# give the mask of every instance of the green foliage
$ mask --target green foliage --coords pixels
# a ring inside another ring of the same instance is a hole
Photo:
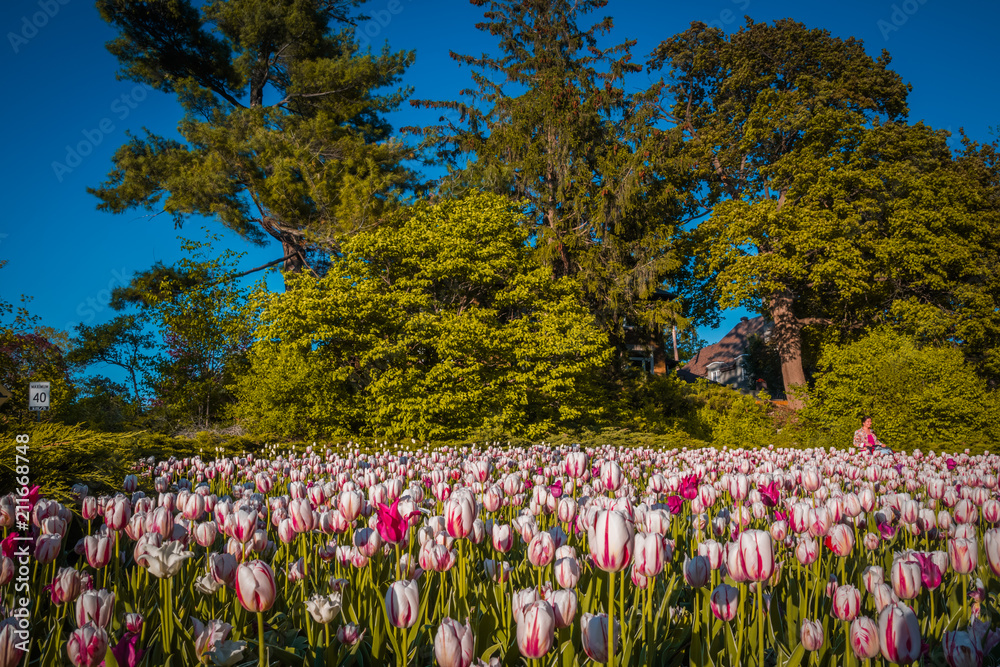
[[[557,276],[576,276],[584,289],[592,312],[606,331],[620,337],[623,321],[658,332],[667,324],[686,325],[681,299],[653,301],[646,298],[685,267],[678,252],[679,220],[689,215],[687,194],[665,173],[655,174],[650,163],[672,158],[680,136],[658,128],[657,89],[639,90],[625,78],[642,70],[630,57],[634,41],[603,47],[601,37],[614,27],[608,16],[587,27],[580,24],[608,4],[605,0],[519,2],[512,0],[474,0],[484,11],[484,20],[476,27],[496,40],[499,56],[451,54],[455,60],[472,68],[474,102],[413,102],[417,105],[447,110],[456,121],[422,130],[452,171],[441,187],[444,192],[462,191],[471,184],[525,202],[537,256]]]
[[[139,407],[134,400],[129,400],[130,390],[125,384],[115,382],[106,377],[98,375],[86,378],[79,384],[79,391],[71,407],[66,412],[64,422],[100,431],[119,432],[134,427],[139,416]]]
[[[157,265],[135,276],[130,285],[114,290],[111,305],[120,309],[134,304],[141,309],[142,319],[117,318],[107,325],[81,332],[89,336],[80,340],[92,347],[83,347],[80,355],[84,360],[109,359],[148,375],[148,382],[155,395],[150,411],[139,424],[165,430],[193,424],[207,424],[222,417],[233,397],[227,388],[245,370],[247,350],[250,344],[254,315],[250,310],[249,294],[252,288],[241,283],[235,275],[236,264],[243,255],[228,250],[213,258],[212,244],[219,238],[211,235],[207,242],[184,240],[182,247],[189,255],[171,267]],[[157,329],[163,342],[163,353],[156,358],[153,369],[146,368],[154,360],[144,353],[144,346],[152,341],[140,326],[139,321],[148,321]],[[131,322],[128,328],[121,331],[120,322]]]
[[[410,184],[414,175],[401,164],[412,152],[402,142],[389,138],[390,128],[383,115],[396,108],[409,92],[395,87],[414,56],[412,52],[361,52],[351,27],[353,1],[296,0],[276,3],[247,0],[130,2],[98,0],[100,16],[119,33],[107,46],[120,63],[119,76],[176,96],[185,113],[178,127],[184,142],[153,135],[132,138],[113,155],[114,168],[103,185],[89,191],[100,199],[99,209],[119,213],[134,209],[169,212],[178,226],[193,215],[210,217],[261,246],[273,239],[282,244],[287,270],[300,270],[306,263],[307,249],[336,242],[337,236],[371,226],[394,204],[396,191]]]
[[[815,384],[803,416],[807,426],[815,433],[828,435],[836,446],[849,446],[863,415],[872,416],[876,433],[890,447],[909,450],[915,448],[940,450],[987,444],[1000,438],[1000,402],[996,392],[989,392],[984,382],[965,361],[959,348],[920,346],[911,338],[885,329],[877,329],[855,343],[825,346]]]
[[[235,412],[247,428],[263,433],[318,435],[369,433],[426,438],[446,437],[476,429],[534,437],[563,424],[588,424],[609,415],[599,392],[599,379],[612,350],[581,303],[579,287],[571,278],[555,279],[531,260],[523,218],[504,198],[473,193],[464,199],[415,207],[394,226],[359,235],[348,241],[324,278],[300,277],[286,294],[259,294],[260,319],[248,374],[236,385],[240,400]]]
[[[15,433],[29,435],[29,444],[30,478],[33,485],[40,485],[43,496],[66,502],[70,499],[72,486],[77,483],[86,483],[94,495],[120,490],[122,481],[138,458],[135,434],[109,434],[57,423],[27,424],[17,426],[16,432],[10,425],[0,439],[0,489],[14,489]]]
[[[123,396],[131,396],[131,400],[137,407],[142,405],[140,386],[148,386],[155,357],[150,353],[156,347],[152,334],[145,330],[144,320],[136,315],[121,315],[106,323],[93,326],[81,324],[77,327],[77,336],[72,342],[72,347],[66,355],[67,363],[80,367],[101,364],[116,366],[127,372],[131,386],[120,385],[115,388],[118,392],[124,389]],[[111,388],[106,383],[90,384],[99,396]]]

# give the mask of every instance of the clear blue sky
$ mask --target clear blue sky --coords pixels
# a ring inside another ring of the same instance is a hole
[[[68,330],[78,322],[99,323],[113,316],[106,303],[111,289],[158,260],[170,263],[180,258],[178,234],[168,217],[136,212],[119,216],[99,213],[86,187],[100,185],[110,167],[110,156],[126,139],[126,131],[140,132],[144,126],[159,134],[174,136],[180,113],[172,98],[115,78],[117,64],[103,46],[114,35],[89,0],[5,0],[0,9],[2,89],[7,91],[2,109],[4,135],[0,203],[0,258],[10,261],[0,272],[0,296],[15,303],[23,293],[35,298],[29,308],[48,326]],[[758,22],[790,17],[838,36],[860,38],[874,57],[885,47],[893,57],[892,67],[912,86],[910,119],[955,132],[962,126],[973,139],[991,141],[990,128],[998,124],[997,62],[1000,51],[995,33],[1000,20],[1000,3],[932,0],[880,1],[711,0],[679,2],[612,0],[604,13],[615,17],[614,42],[636,38],[635,60],[642,62],[655,45],[699,19],[733,32],[746,13]],[[473,27],[482,18],[477,8],[461,0],[373,0],[363,10],[374,18],[359,28],[376,49],[387,41],[394,49],[415,49],[418,57],[404,80],[415,88],[414,98],[453,99],[471,80],[448,56],[448,50],[477,54],[493,48],[493,42]],[[248,253],[241,268],[253,267],[280,257],[280,247],[256,248],[228,233],[229,247]],[[435,113],[411,111],[408,106],[391,118],[396,127],[434,122]],[[700,332],[709,343],[719,339],[744,312],[731,310],[719,330]],[[219,233],[224,228],[209,221],[190,221],[182,233],[203,240],[202,224]],[[86,155],[67,156],[67,148],[81,146]]]

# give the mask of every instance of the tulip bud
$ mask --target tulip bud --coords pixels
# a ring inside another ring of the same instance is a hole
[[[273,571],[267,563],[259,560],[255,560],[239,565],[236,572],[236,590],[239,601],[246,610],[252,612],[260,612],[269,610],[274,602],[276,594],[276,588]]]
[[[108,643],[108,636],[104,629],[88,624],[83,627],[72,632],[67,642],[67,654],[71,663],[77,667],[96,667],[102,664],[107,653]]]
[[[359,627],[354,622],[350,622],[342,626],[337,631],[337,640],[343,644],[350,646],[352,646],[358,642],[364,636],[364,631],[360,631]]]
[[[559,586],[565,589],[571,589],[575,587],[579,580],[581,575],[581,570],[578,562],[575,557],[564,557],[559,559],[555,563],[554,572],[556,580]]]
[[[917,618],[913,611],[901,602],[897,602],[886,606],[879,614],[878,626],[880,647],[881,652],[884,658],[896,664],[908,664],[916,660],[920,656],[922,643],[920,630]]]
[[[878,624],[871,618],[859,616],[850,624],[849,639],[853,652],[858,658],[866,660],[877,656],[880,649]]]
[[[861,603],[861,594],[859,590],[852,585],[840,585],[837,589],[833,596],[833,607],[832,605],[833,616],[844,621],[853,621],[859,612]]]
[[[824,634],[822,626],[819,622],[803,618],[800,634],[801,643],[807,651],[816,651],[820,649],[824,641]]]
[[[552,537],[548,532],[539,532],[529,541],[527,553],[529,562],[536,567],[544,567],[551,563],[553,559],[556,546]]]
[[[988,565],[995,574],[1000,578],[1000,529],[994,529],[985,532],[983,537],[984,543],[984,549]]]
[[[54,604],[62,604],[76,600],[80,594],[81,590],[81,584],[80,575],[78,571],[72,568],[60,568],[56,576],[51,585],[50,594],[51,599]]]
[[[450,618],[444,618],[434,639],[434,649],[435,657],[440,667],[468,667],[472,664],[475,640],[468,620],[464,626]]]
[[[144,621],[142,614],[136,613],[126,613],[124,616],[124,622],[126,631],[135,634],[139,634],[141,633]]]
[[[721,620],[725,621],[729,621],[736,617],[739,605],[739,590],[736,588],[723,583],[717,586],[712,592],[710,599],[711,609],[714,615]]]
[[[395,581],[389,588],[385,597],[386,609],[390,623],[397,628],[409,628],[416,622],[419,610],[419,590],[416,582],[411,580]]]
[[[685,557],[683,568],[683,576],[686,583],[693,588],[699,588],[705,586],[710,577],[710,570],[708,561],[704,556],[697,555],[692,558]]]
[[[581,617],[582,645],[587,656],[596,663],[604,663],[608,661],[608,618],[606,614],[594,614],[584,613]],[[616,652],[620,636],[620,627],[617,621],[614,625],[614,648]]]
[[[556,620],[554,611],[550,603],[544,600],[538,600],[527,605],[522,609],[516,632],[518,648],[522,656],[529,659],[541,658],[552,648],[554,641],[554,633]]]

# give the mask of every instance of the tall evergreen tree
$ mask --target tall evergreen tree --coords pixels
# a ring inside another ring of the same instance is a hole
[[[677,300],[655,301],[646,299],[683,266],[675,247],[679,224],[688,211],[688,202],[675,183],[649,167],[654,160],[666,165],[678,146],[671,133],[657,128],[656,100],[659,88],[633,93],[625,91],[625,78],[642,68],[631,61],[632,40],[604,48],[601,37],[612,29],[612,18],[605,18],[585,30],[578,24],[582,17],[606,6],[606,0],[470,0],[484,9],[484,20],[475,27],[497,39],[500,55],[450,55],[458,62],[471,67],[474,88],[461,91],[462,101],[415,101],[410,104],[443,110],[455,121],[422,130],[450,171],[441,188],[481,187],[527,202],[535,251],[556,277],[573,276],[582,281],[593,311],[607,331],[620,334],[626,316],[631,324],[658,330],[680,318],[681,306]]]
[[[176,96],[185,113],[178,126],[184,142],[149,134],[132,138],[113,155],[114,168],[103,185],[90,191],[100,199],[99,209],[119,213],[136,208],[170,213],[178,227],[190,215],[209,215],[252,242],[265,246],[272,238],[282,244],[285,270],[301,271],[311,246],[334,247],[343,235],[376,225],[397,190],[411,184],[412,174],[401,164],[411,153],[401,142],[392,140],[384,114],[397,107],[410,91],[396,87],[404,70],[413,61],[413,52],[361,52],[349,23],[350,11],[360,0],[212,0],[201,4],[186,0],[97,0],[100,15],[120,33],[107,47],[121,64],[119,78],[140,82]]]

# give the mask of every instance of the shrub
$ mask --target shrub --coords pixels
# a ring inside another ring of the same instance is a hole
[[[892,448],[957,449],[986,446],[1000,435],[1000,409],[996,393],[988,391],[985,383],[964,360],[961,350],[944,347],[921,347],[912,339],[886,329],[878,329],[852,344],[824,346],[811,396],[803,415],[806,426],[817,436],[825,434],[838,446],[849,446],[863,415],[872,415],[877,436]]]

